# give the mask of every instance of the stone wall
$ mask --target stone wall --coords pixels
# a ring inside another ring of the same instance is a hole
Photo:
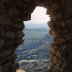
[[[0,0],[0,72],[16,72],[16,68],[17,70],[19,66],[18,65],[16,61],[15,62],[16,57],[15,53],[15,49],[23,42],[22,38],[24,35],[22,31],[24,27],[23,21],[28,20],[30,20],[31,14],[32,13],[34,9],[37,5],[42,6],[47,8],[47,14],[49,14],[51,18],[51,20],[52,21],[48,22],[49,28],[50,26],[50,31],[49,31],[52,36],[53,34],[53,43],[51,44],[50,51],[51,49],[50,63],[49,68],[49,72],[72,72],[72,51],[71,53],[72,49],[72,32],[71,34],[72,30],[72,24],[71,26],[72,20],[72,1],[70,0]]]
[[[15,51],[18,46],[23,42],[22,38],[24,35],[22,31],[24,28],[24,26],[23,21],[31,19],[30,18],[31,12],[33,11],[36,5],[33,0],[28,1],[26,0],[20,0],[22,1],[18,0],[0,0],[0,72],[16,72],[16,68],[17,70],[19,66],[18,65],[16,61],[14,60],[16,60],[16,56]]]
[[[72,41],[71,43],[72,37],[72,32],[71,34],[72,30],[72,27],[71,22],[72,24],[71,20],[72,22],[72,14],[71,16],[72,10],[72,1],[70,0],[64,0],[56,1],[56,3],[55,0],[54,0],[54,2],[50,2],[48,5],[50,4],[50,6],[48,8],[48,14],[50,15],[51,19],[51,20],[48,24],[50,28],[50,31],[49,31],[52,36],[53,34],[53,42],[50,48],[51,52],[50,64],[49,69],[50,69],[49,72],[72,72],[72,67],[71,69],[72,65],[72,61],[71,63],[72,59],[72,51],[71,53],[72,49],[72,43],[71,45]]]

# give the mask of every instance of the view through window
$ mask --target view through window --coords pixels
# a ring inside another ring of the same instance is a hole
[[[48,65],[49,61],[50,57],[49,59],[50,55],[50,52],[48,46],[50,42],[51,44],[52,39],[48,32],[49,30],[48,24],[47,24],[50,19],[48,14],[47,16],[46,13],[47,9],[46,8],[37,6],[31,15],[31,20],[29,21],[24,21],[25,27],[24,31],[25,35],[23,38],[24,40],[24,44],[19,46],[16,51],[17,55],[17,60],[19,64],[21,69],[23,69],[27,72],[48,72]]]

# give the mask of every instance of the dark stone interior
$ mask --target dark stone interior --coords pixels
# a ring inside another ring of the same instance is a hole
[[[50,28],[50,31],[49,31],[52,36],[53,34],[53,42],[50,47],[51,54],[50,57],[50,64],[48,68],[49,68],[49,72],[72,72],[72,23],[71,25],[72,21],[72,0],[0,0],[0,72],[16,72],[16,69],[18,69],[18,65],[16,61],[15,62],[16,58],[15,51],[18,46],[23,42],[22,38],[24,35],[22,31],[24,28],[23,20],[24,21],[30,20],[31,16],[31,14],[35,8],[37,6],[41,6],[47,8],[47,14],[51,15],[50,16],[50,22],[49,20],[48,24]]]

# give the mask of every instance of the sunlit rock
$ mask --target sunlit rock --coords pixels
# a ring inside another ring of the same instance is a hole
[[[19,69],[15,72],[26,72],[23,70]]]

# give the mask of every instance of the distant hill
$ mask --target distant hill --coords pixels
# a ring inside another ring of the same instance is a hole
[[[48,67],[49,58],[50,54],[48,47],[48,44],[52,41],[52,37],[46,33],[48,33],[48,31],[47,30],[39,29],[30,29],[32,30],[28,29],[25,31],[26,34],[24,38],[25,42],[24,40],[24,45],[19,46],[17,50],[16,51],[16,52],[18,56],[17,60],[19,63],[21,68],[25,70],[27,72],[33,72],[30,70],[33,70],[35,72],[42,72],[47,71]]]
[[[25,29],[49,29],[48,26],[48,24],[46,23],[26,23],[25,25]]]

